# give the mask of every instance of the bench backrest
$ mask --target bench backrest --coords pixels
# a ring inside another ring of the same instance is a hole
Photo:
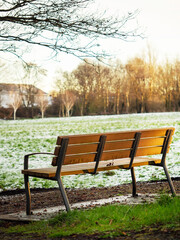
[[[169,142],[171,142],[172,138],[175,128],[172,127],[168,128],[155,129],[141,130],[126,131],[105,133],[89,134],[75,135],[63,136],[58,136],[54,154],[58,156],[61,146],[62,141],[65,137],[69,139],[66,154],[64,159],[63,164],[74,164],[79,163],[92,162],[95,160],[100,142],[101,136],[106,136],[106,140],[101,158],[101,160],[107,160],[125,158],[130,157],[131,155],[136,133],[141,133],[141,135],[137,151],[135,156],[143,156],[161,154],[163,151],[163,147],[167,136],[168,130],[171,130],[172,134]],[[54,157],[52,161],[52,165],[55,166],[57,165],[57,157]],[[170,147],[168,146],[168,152]]]

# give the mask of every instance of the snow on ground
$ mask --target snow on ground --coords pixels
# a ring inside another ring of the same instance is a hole
[[[21,173],[21,169],[23,169],[23,158],[25,154],[32,152],[53,152],[56,141],[57,135],[82,134],[89,133],[119,131],[135,129],[156,128],[166,126],[174,126],[176,129],[171,147],[170,152],[167,156],[167,164],[171,177],[178,177],[180,174],[180,112],[174,112],[172,113],[160,113],[138,114],[117,115],[99,116],[72,117],[68,118],[56,118],[38,119],[18,120],[14,121],[6,120],[0,120],[0,192],[4,189],[11,189],[24,188],[23,176]],[[116,170],[110,176],[104,172],[102,172],[94,176],[86,174],[86,175],[69,176],[63,177],[63,181],[66,187],[85,188],[116,185],[131,181],[130,171],[124,170]],[[137,181],[145,181],[165,178],[164,171],[160,168],[152,167],[145,166],[135,168]],[[51,157],[37,157],[37,156],[30,159],[30,167],[42,167],[51,166]],[[43,179],[31,178],[30,185],[33,187],[50,187],[57,186],[57,183]]]

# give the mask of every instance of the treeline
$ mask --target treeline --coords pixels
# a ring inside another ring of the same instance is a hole
[[[180,111],[180,60],[176,60],[172,62],[166,61],[166,64],[158,64],[149,52],[148,58],[142,57],[136,57],[123,64],[119,61],[112,62],[107,65],[95,62],[83,61],[73,72],[67,72],[57,71],[55,77],[55,90],[50,93],[50,97],[41,92],[34,87],[41,77],[43,72],[45,76],[45,70],[31,63],[28,66],[22,79],[22,82],[30,79],[33,84],[22,84],[24,90],[13,92],[13,90],[9,96],[10,103],[9,108],[0,107],[0,118],[9,119],[17,116],[18,118],[49,117],[60,116],[58,117],[71,116],[96,115],[105,114],[140,113],[151,112]]]
[[[46,113],[50,115],[68,116],[73,115],[86,115],[109,114],[134,113],[173,111],[180,111],[180,61],[176,59],[173,63],[167,62],[164,64],[157,64],[155,60],[150,57],[147,62],[143,57],[136,57],[123,64],[119,61],[105,65],[97,63],[83,62],[75,70],[70,73],[66,72],[60,73],[56,72],[56,90],[51,93],[52,99],[52,105],[47,109]]]

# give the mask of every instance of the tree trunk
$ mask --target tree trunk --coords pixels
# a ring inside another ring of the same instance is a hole
[[[69,115],[70,110],[66,108],[66,117],[69,117],[70,113]]]
[[[31,106],[31,118],[35,117],[34,116],[34,108],[35,107]]]
[[[141,101],[141,107],[140,112],[143,113],[144,113],[144,96],[142,94]]]
[[[65,115],[64,108],[64,106],[63,103],[61,108],[62,110],[62,117],[66,116]]]
[[[109,104],[109,91],[107,87],[106,98],[106,109],[108,112]]]
[[[83,111],[84,107],[83,109],[83,103],[80,108],[80,115],[83,116]]]
[[[16,113],[17,109],[14,109],[14,120],[16,120]]]
[[[129,94],[130,93],[126,92],[126,111],[127,115],[129,112],[129,108],[130,104],[129,99]]]
[[[113,110],[114,115],[116,112],[116,96],[114,96],[114,99]]]
[[[139,113],[140,113],[139,108],[139,101],[137,97],[136,98],[136,112]]]
[[[117,92],[117,96],[116,109],[116,113],[119,114],[119,105],[120,97],[120,93],[119,88]]]

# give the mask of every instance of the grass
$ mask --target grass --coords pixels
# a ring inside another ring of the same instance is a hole
[[[56,139],[58,135],[78,134],[112,132],[126,130],[153,128],[157,128],[166,126],[174,126],[176,130],[171,147],[170,151],[167,156],[167,163],[169,172],[172,177],[178,177],[180,173],[180,112],[175,112],[173,113],[159,113],[137,114],[114,115],[102,116],[91,116],[81,117],[59,118],[33,119],[12,121],[8,120],[0,120],[0,173],[0,191],[4,190],[13,189],[24,188],[23,175],[20,173],[23,168],[23,159],[25,154],[32,152],[54,152],[54,147],[56,143]],[[66,188],[82,188],[114,186],[128,182],[131,182],[131,177],[128,170],[116,170],[110,175],[102,173],[95,176],[91,176],[88,174],[83,175],[65,176],[63,178],[63,183]],[[136,177],[137,181],[148,181],[156,179],[166,179],[163,169],[156,170],[155,168],[144,166],[146,167],[136,168]],[[46,167],[51,167],[51,156],[38,155],[30,158],[29,168]],[[30,187],[57,187],[57,183],[55,182],[42,179],[38,179],[30,182]]]
[[[44,235],[51,238],[60,237],[64,237],[81,234],[86,235],[98,234],[99,236],[106,237],[110,237],[117,236],[128,233],[128,231],[139,231],[145,228],[150,227],[155,227],[162,226],[165,228],[170,228],[179,227],[180,214],[180,199],[177,197],[173,198],[166,195],[162,195],[159,200],[152,204],[134,205],[111,205],[99,207],[93,209],[87,210],[75,210],[68,213],[62,213],[58,215],[54,218],[48,221],[43,221],[32,223],[27,225],[11,227],[7,229],[0,229],[9,233],[16,233],[18,232],[27,235],[31,234]]]

